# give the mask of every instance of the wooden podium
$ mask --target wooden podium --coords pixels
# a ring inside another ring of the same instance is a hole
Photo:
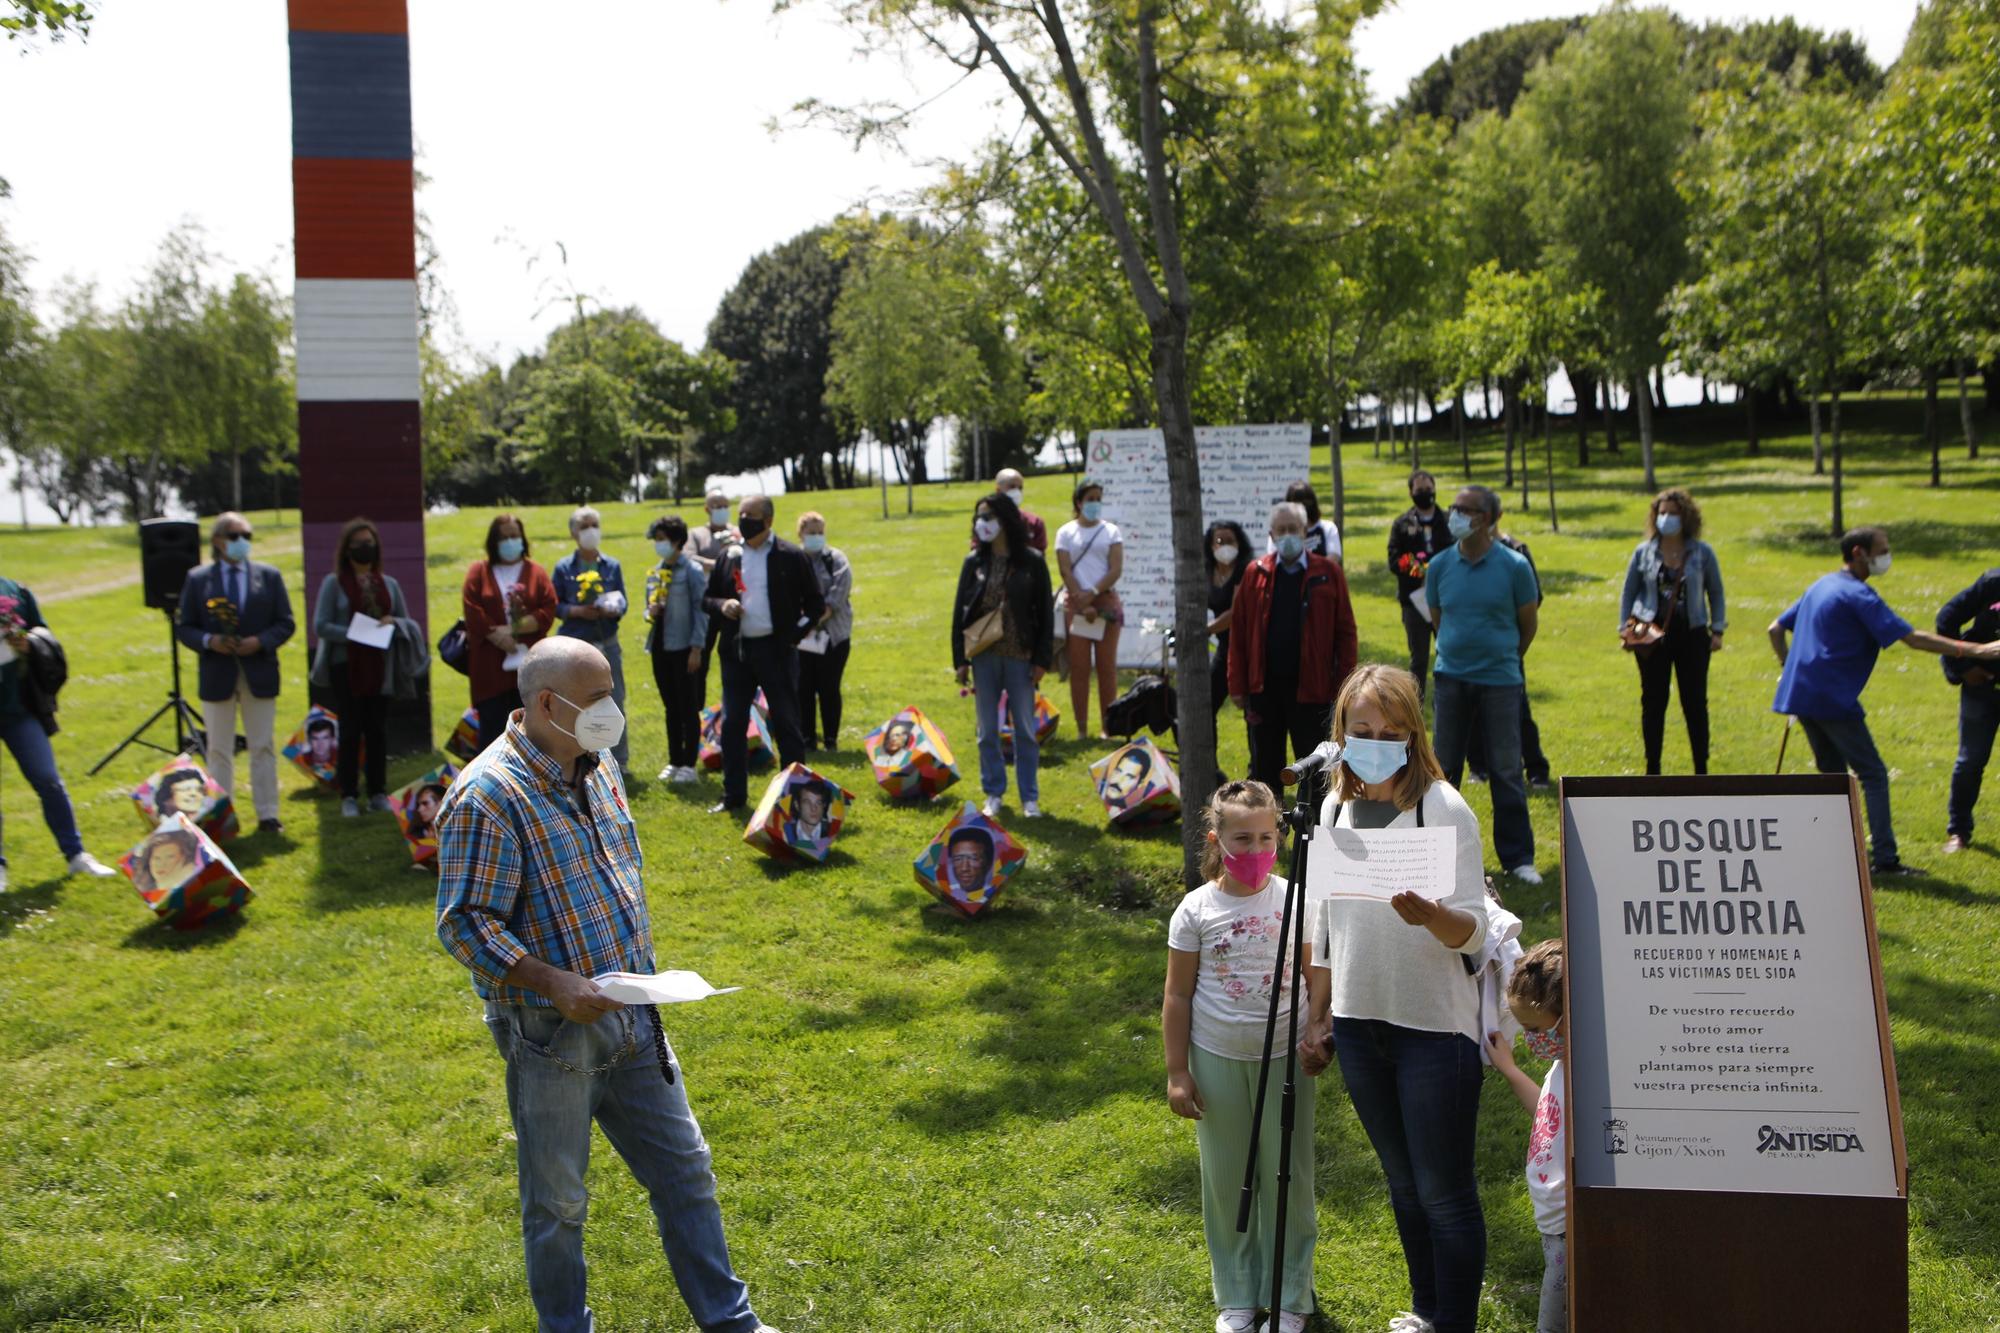
[[[1566,972],[1570,1326],[1573,1333],[1657,1333],[1746,1328],[1908,1330],[1907,1166],[1857,794],[1849,777],[1566,778],[1561,785]]]

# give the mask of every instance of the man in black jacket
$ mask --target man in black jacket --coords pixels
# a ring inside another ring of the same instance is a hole
[[[1427,471],[1416,470],[1407,483],[1413,506],[1392,523],[1388,543],[1388,560],[1396,579],[1397,598],[1406,635],[1411,673],[1415,676],[1421,696],[1424,692],[1431,653],[1432,626],[1426,614],[1411,602],[1411,593],[1417,593],[1419,602],[1429,559],[1453,545],[1446,509],[1435,504],[1435,481]]]
[[[1959,748],[1949,788],[1948,837],[1942,849],[1947,855],[1962,851],[1970,844],[1973,830],[1973,812],[2000,725],[2000,680],[1991,666],[1961,658],[1941,658],[1947,680],[1960,688]],[[1937,613],[1935,629],[1940,636],[1985,644],[2000,639],[2000,567],[1986,571],[1974,584],[1957,594]]]
[[[741,810],[747,799],[747,726],[756,690],[763,689],[782,766],[803,760],[804,744],[797,694],[797,643],[823,613],[823,598],[807,557],[800,548],[777,538],[770,528],[776,509],[768,496],[745,496],[739,507],[740,544],[725,548],[711,572],[703,605],[710,618],[707,648],[712,655],[721,640],[723,793],[710,814]]]

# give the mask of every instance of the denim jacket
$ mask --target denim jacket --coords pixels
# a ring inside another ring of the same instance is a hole
[[[709,578],[691,553],[684,550],[677,553],[670,583],[664,594],[664,607],[661,616],[652,622],[647,634],[647,647],[651,652],[670,651],[682,652],[705,644],[709,621],[701,602]],[[646,576],[646,599],[648,607],[661,596],[660,587],[666,571],[657,565]]]
[[[1690,627],[1709,627],[1713,633],[1724,633],[1726,626],[1724,589],[1718,561],[1711,547],[1699,540],[1686,541],[1683,599]],[[1662,563],[1656,536],[1638,543],[1629,562],[1617,620],[1621,627],[1629,616],[1637,615],[1643,621],[1654,621],[1660,611]]]

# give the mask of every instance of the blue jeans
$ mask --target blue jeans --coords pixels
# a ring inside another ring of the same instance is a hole
[[[0,738],[12,754],[21,771],[40,798],[44,819],[65,859],[76,856],[84,850],[70,799],[57,767],[48,735],[36,718],[25,712],[0,722]],[[0,867],[6,864],[4,854],[0,854]]]
[[[1529,817],[1522,751],[1522,719],[1525,691],[1521,685],[1484,685],[1453,676],[1435,675],[1433,689],[1436,754],[1448,780],[1456,788],[1461,782],[1475,717],[1479,720],[1494,816],[1493,841],[1500,867],[1509,870],[1535,862],[1534,837]]]
[[[1413,1311],[1433,1324],[1437,1333],[1474,1333],[1482,1285],[1486,1239],[1475,1168],[1475,1143],[1482,1065],[1476,1046],[1463,1035],[1420,1031],[1377,1020],[1334,1017],[1333,1032],[1339,1066],[1351,1100],[1387,1177],[1390,1199],[1410,1278]]]
[[[998,726],[1000,694],[1005,691],[1012,716],[1016,782],[1021,801],[1038,801],[1039,742],[1036,737],[1035,690],[1031,663],[1025,659],[1002,656],[991,649],[970,660],[977,711],[981,785],[984,795],[998,798],[1006,793],[1006,767],[1000,743]]]
[[[1959,727],[1959,748],[1950,783],[1948,832],[1969,840],[1974,828],[1973,811],[1980,792],[1984,770],[1991,757],[1996,735],[2000,730],[2000,691],[1992,687],[1962,686]]]
[[[1870,832],[1870,858],[1873,865],[1893,865],[1899,862],[1898,848],[1891,818],[1888,770],[1880,756],[1864,719],[1817,719],[1800,716],[1798,720],[1812,750],[1819,773],[1844,775],[1851,769],[1861,786]]]
[[[627,1007],[587,1024],[566,1021],[551,1007],[487,1003],[485,1021],[506,1062],[506,1089],[515,1136],[527,1278],[541,1333],[589,1333],[595,1326],[587,1304],[583,1235],[588,1199],[585,1183],[593,1118],[650,1197],[664,1249],[676,1283],[696,1323],[705,1333],[749,1333],[759,1327],[744,1285],[731,1269],[708,1148],[689,1106],[683,1077],[649,1006]]]

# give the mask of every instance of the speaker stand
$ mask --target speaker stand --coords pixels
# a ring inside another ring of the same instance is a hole
[[[174,756],[188,753],[197,747],[206,748],[205,731],[200,718],[182,695],[178,640],[175,634],[175,612],[166,610],[170,658],[172,665],[172,685],[167,700],[118,745],[87,771],[92,777],[135,743]],[[175,745],[170,749],[149,738],[146,733],[170,714],[174,721]]]

